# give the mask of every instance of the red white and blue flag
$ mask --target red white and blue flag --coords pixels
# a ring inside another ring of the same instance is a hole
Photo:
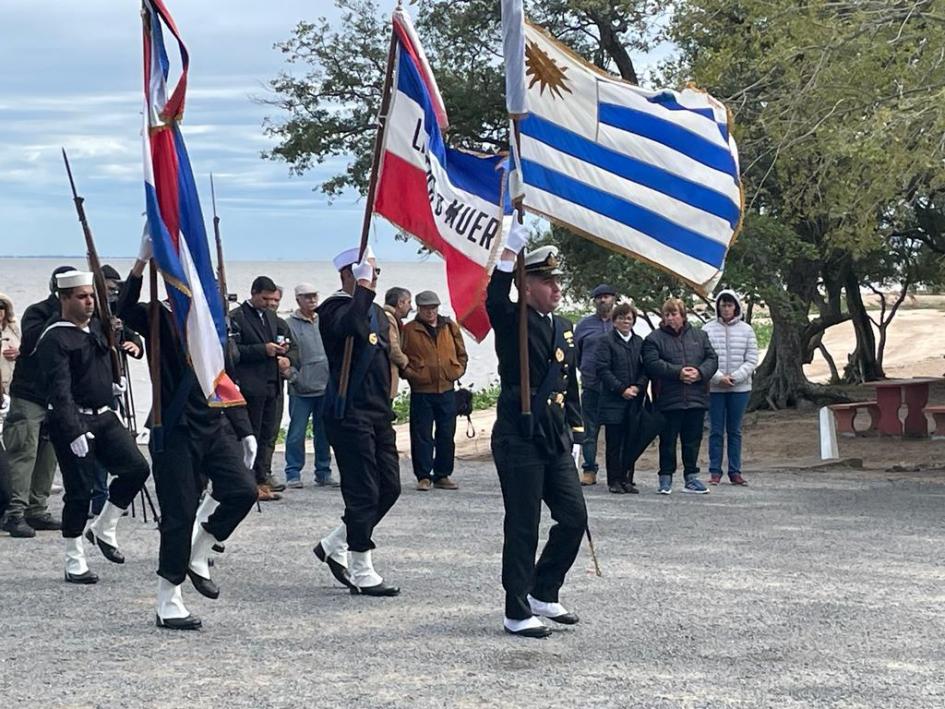
[[[458,323],[480,342],[491,328],[484,307],[485,288],[503,242],[505,229],[510,223],[511,205],[502,190],[506,161],[502,156],[484,156],[449,148],[443,143],[442,132],[447,126],[446,112],[435,81],[407,14],[400,8],[394,11],[393,22],[396,39],[395,69],[391,101],[389,107],[374,211],[442,256],[446,264],[450,301]]]
[[[189,57],[175,24],[162,0],[143,0],[144,90],[143,150],[147,227],[152,239],[154,256],[163,277],[179,334],[202,390],[210,406],[222,407],[245,403],[239,389],[225,372],[224,348],[226,339],[226,328],[223,308],[215,278],[197,190],[179,123],[183,115]],[[165,27],[178,42],[181,62],[180,77],[168,96],[169,59],[164,42]]]

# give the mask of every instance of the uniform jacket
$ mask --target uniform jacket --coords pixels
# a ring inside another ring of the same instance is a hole
[[[381,307],[373,303],[375,292],[357,285],[352,296],[339,290],[323,302],[318,308],[320,331],[329,363],[330,379],[325,401],[325,417],[391,422],[394,418],[390,395],[390,323]],[[345,408],[341,409],[338,394],[346,338],[353,337],[353,349],[351,375]]]
[[[668,411],[709,407],[708,384],[718,367],[718,358],[705,331],[693,328],[687,321],[679,333],[662,324],[647,336],[643,345],[643,358],[646,371],[653,383],[654,401],[659,411]],[[684,366],[696,367],[701,375],[701,380],[691,384],[684,383],[678,378]]]
[[[392,306],[386,305],[383,308],[389,322],[390,351],[391,367],[391,399],[396,398],[398,392],[400,376],[400,371],[407,366],[409,361],[406,355],[403,353],[400,341],[400,334],[402,329],[402,325],[396,315]]]
[[[162,304],[161,310],[159,338],[160,342],[161,396],[165,425],[174,425],[187,427],[192,439],[196,440],[217,434],[224,418],[228,420],[238,437],[242,438],[254,434],[244,405],[222,408],[210,407],[198,383],[180,342],[170,309]],[[136,331],[150,335],[150,313],[148,304],[139,302],[143,278],[130,276],[122,285],[117,304],[117,314],[125,323]],[[167,410],[174,398],[182,381],[190,382],[186,402],[177,423],[166,421]],[[225,349],[227,371],[233,378],[235,371]],[[146,426],[151,427],[153,411]]]
[[[598,419],[601,424],[618,424],[624,421],[626,417],[639,409],[646,395],[648,380],[643,365],[642,355],[643,339],[634,333],[626,343],[614,329],[608,334],[601,336],[595,352],[595,375],[600,384],[601,394],[599,398]],[[621,393],[631,386],[637,386],[640,391],[635,399],[624,399]]]
[[[96,319],[90,320],[87,331],[64,319],[59,319],[46,328],[40,338],[37,350],[40,367],[46,382],[49,410],[47,417],[51,427],[60,432],[66,441],[72,441],[88,431],[80,418],[78,408],[95,409],[114,406],[112,363],[108,345],[102,330],[100,321]]]
[[[275,342],[279,331],[278,316],[269,310],[262,310],[262,319],[257,311],[247,300],[231,311],[230,318],[237,326],[240,336],[237,346],[239,356],[236,370],[239,386],[244,395],[259,397],[274,396],[281,386],[281,381],[276,358],[267,356],[265,344]]]
[[[305,318],[297,309],[287,320],[292,342],[295,346],[290,353],[291,368],[289,372],[289,394],[295,396],[320,396],[324,394],[328,381],[329,374],[327,357],[319,330],[317,316],[313,322]]]
[[[60,307],[58,299],[55,295],[50,295],[43,301],[30,305],[26,310],[20,320],[21,336],[20,355],[17,360],[9,390],[10,397],[23,399],[41,406],[46,406],[46,398],[45,375],[40,368],[39,359],[36,355],[36,349],[41,335],[48,324],[59,319]]]
[[[410,383],[411,392],[439,394],[452,390],[455,382],[465,374],[468,359],[462,335],[457,324],[443,316],[438,316],[436,327],[432,328],[416,318],[403,327],[402,350],[410,361],[403,373]]]
[[[569,451],[573,443],[583,443],[584,433],[577,378],[577,359],[572,326],[568,319],[555,315],[551,319],[528,307],[528,345],[530,386],[533,394],[541,384],[553,361],[561,357],[561,367],[552,388],[552,395],[541,401],[536,401],[532,411],[535,444],[550,453]],[[514,274],[495,269],[487,289],[486,308],[494,332],[501,387],[493,436],[522,436],[519,379],[518,306],[509,299]]]
[[[710,391],[714,393],[731,393],[751,391],[753,372],[758,362],[757,340],[753,328],[742,320],[741,305],[733,291],[725,290],[719,294],[727,293],[737,300],[736,316],[727,324],[719,317],[706,324],[704,330],[718,355],[719,361],[718,369],[710,383]],[[721,385],[719,380],[726,375],[732,375],[736,385],[730,387]]]

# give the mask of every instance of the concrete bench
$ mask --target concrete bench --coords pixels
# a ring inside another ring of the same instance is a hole
[[[847,437],[854,437],[858,435],[871,435],[878,431],[880,411],[877,401],[872,400],[830,405],[829,409],[833,412],[837,423],[837,432],[841,435]],[[870,424],[868,429],[864,431],[857,431],[854,427],[854,421],[857,415],[861,410],[865,410],[870,418]]]
[[[922,409],[924,414],[931,415],[935,425],[934,430],[932,434],[932,438],[938,440],[945,439],[945,406],[940,405],[934,406],[927,406]]]

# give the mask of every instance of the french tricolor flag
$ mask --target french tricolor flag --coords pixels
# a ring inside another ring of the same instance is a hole
[[[491,329],[484,307],[484,293],[510,221],[511,205],[502,189],[505,161],[502,156],[484,156],[449,148],[443,143],[442,132],[447,128],[447,115],[435,81],[408,15],[399,6],[393,17],[396,47],[392,96],[388,111],[374,211],[442,256],[445,260],[450,299],[457,321],[479,342]]]
[[[144,95],[143,157],[147,221],[155,259],[163,277],[180,336],[209,405],[218,407],[245,404],[238,387],[225,372],[224,348],[226,339],[224,312],[214,275],[205,227],[191,167],[179,125],[183,114],[189,57],[178,31],[162,0],[143,0]],[[178,42],[182,66],[178,82],[168,98],[167,83],[170,65],[164,42],[164,26]]]

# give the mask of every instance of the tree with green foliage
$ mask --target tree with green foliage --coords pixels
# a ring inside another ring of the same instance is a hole
[[[908,2],[823,0],[785,4],[762,0],[681,0],[668,6],[643,0],[536,0],[527,6],[530,17],[591,61],[634,82],[639,78],[631,56],[667,35],[678,51],[656,77],[663,86],[682,86],[691,80],[725,102],[734,112],[747,204],[743,233],[731,249],[722,283],[767,306],[774,325],[772,341],[756,376],[752,406],[780,408],[805,400],[827,401],[833,394],[807,381],[802,365],[823,349],[823,332],[838,323],[853,319],[859,346],[844,374],[853,379],[882,376],[880,346],[859,292],[862,285],[890,281],[889,259],[900,257],[897,274],[910,268],[891,240],[905,233],[932,253],[945,253],[942,213],[945,145],[945,24],[930,0]],[[337,29],[323,20],[299,23],[290,39],[278,45],[292,68],[271,81],[279,117],[266,122],[266,132],[279,141],[267,156],[287,162],[296,173],[335,157],[347,161],[344,170],[319,186],[328,195],[365,190],[390,29],[373,0],[351,0]],[[451,117],[450,143],[459,147],[495,151],[507,148],[498,6],[494,0],[432,0],[420,6],[417,24]],[[669,277],[554,227],[545,237],[561,246],[569,278],[578,289],[590,287],[603,274],[652,314],[666,295],[692,295]],[[923,279],[933,278],[938,259],[923,259]]]

